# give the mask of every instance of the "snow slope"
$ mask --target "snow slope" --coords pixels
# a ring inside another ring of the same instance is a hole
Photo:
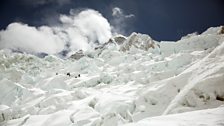
[[[41,58],[28,54],[14,53],[9,50],[0,50],[0,125],[5,126],[47,126],[105,126],[128,125],[206,125],[224,125],[224,110],[222,106],[224,103],[224,35],[219,33],[221,27],[209,29],[200,35],[192,34],[176,42],[157,42],[153,40],[147,35],[136,33],[131,34],[129,37],[120,36],[112,38],[109,42],[94,50],[79,53],[78,58],[74,55],[67,59],[61,59],[55,56],[51,55]]]
[[[161,116],[149,118],[144,119],[136,123],[132,123],[124,126],[165,126],[163,125],[170,126],[202,126],[206,125],[213,126],[220,126],[224,125],[223,121],[224,113],[224,107],[218,107],[220,108],[202,110],[198,111],[182,113],[183,114],[175,114],[163,116]]]

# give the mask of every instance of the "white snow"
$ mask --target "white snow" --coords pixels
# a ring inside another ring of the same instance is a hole
[[[223,121],[224,113],[224,107],[219,107],[221,108],[209,109],[199,111],[189,112],[188,112],[180,114],[174,114],[170,115],[147,118],[140,121],[139,122],[126,125],[124,126],[165,126],[163,125],[168,126],[220,126],[224,125]]]
[[[71,126],[90,126],[143,125],[168,125],[181,126],[186,125],[203,126],[219,126],[224,125],[224,41],[224,35],[219,33],[220,27],[212,28],[200,35],[194,34],[186,37],[176,42],[169,42],[165,41],[159,42],[152,40],[150,36],[138,33],[134,33],[128,37],[120,35],[114,37],[111,40],[95,50],[90,50],[85,52],[77,59],[70,58],[66,59],[61,59],[55,56],[51,55],[41,58],[28,54],[14,53],[9,50],[0,50],[0,125],[3,126]]]

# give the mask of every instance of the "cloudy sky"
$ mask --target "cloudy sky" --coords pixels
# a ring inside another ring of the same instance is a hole
[[[148,34],[155,40],[177,40],[181,38],[181,36],[194,32],[201,32],[210,27],[224,25],[224,0],[1,0],[0,9],[0,48],[11,48],[24,50],[28,52],[39,52],[54,53],[59,52],[66,47],[70,50],[78,48],[84,49],[88,49],[93,42],[102,43],[112,36],[114,34],[118,33],[128,35],[133,32],[138,32]],[[45,47],[33,47],[32,44],[41,44]],[[29,39],[25,39],[27,35],[29,33]]]

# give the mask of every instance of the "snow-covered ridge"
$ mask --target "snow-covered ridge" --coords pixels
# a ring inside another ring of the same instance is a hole
[[[109,42],[91,51],[85,52],[79,52],[69,58],[64,60],[52,55],[41,58],[27,54],[13,53],[8,50],[0,50],[0,125],[7,126],[21,125],[28,126],[91,126],[104,126],[131,125],[159,125],[161,120],[171,120],[172,125],[183,124],[183,118],[188,118],[186,124],[199,125],[203,123],[191,123],[194,121],[210,118],[213,122],[204,123],[204,125],[219,125],[224,124],[223,114],[224,110],[222,106],[224,103],[224,35],[221,33],[222,27],[209,29],[200,35],[193,34],[185,37],[177,42],[155,42],[150,36],[138,33],[134,33],[128,37],[120,36],[113,37]],[[166,115],[175,113],[184,113],[179,115]],[[204,109],[202,111],[191,112],[192,111]],[[204,113],[204,117],[199,115]],[[194,115],[196,118],[191,119]],[[178,117],[177,121],[174,120]]]

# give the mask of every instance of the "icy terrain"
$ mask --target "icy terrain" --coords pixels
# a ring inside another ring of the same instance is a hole
[[[61,59],[56,56],[51,55],[41,58],[28,54],[14,53],[9,50],[0,50],[0,126],[109,126],[124,125],[131,126],[135,125],[140,126],[162,126],[166,125],[175,126],[188,126],[192,125],[197,126],[224,126],[224,35],[220,33],[221,27],[207,29],[207,31],[199,35],[193,34],[187,36],[176,42],[157,42],[153,40],[147,35],[134,33],[128,37],[118,36],[111,38],[110,41],[95,49],[84,52],[80,51],[66,59]]]

